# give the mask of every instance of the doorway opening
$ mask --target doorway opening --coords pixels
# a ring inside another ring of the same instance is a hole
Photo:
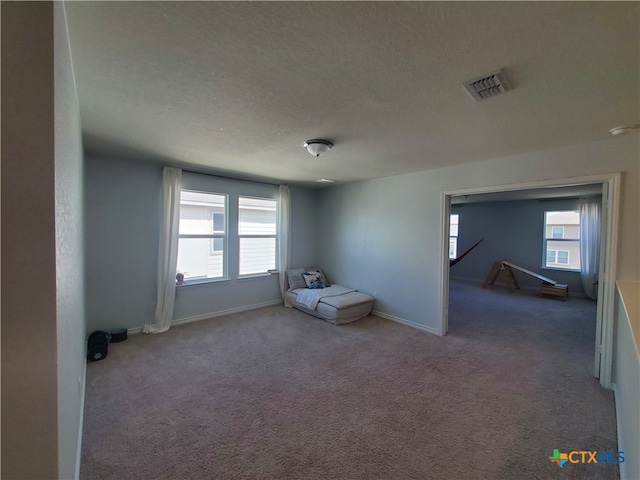
[[[584,189],[600,189],[602,197],[599,272],[597,291],[595,350],[593,374],[605,388],[611,388],[611,376],[616,259],[620,173],[604,175],[519,184],[477,188],[444,192],[442,196],[443,216],[442,242],[443,260],[442,277],[443,283],[442,300],[443,312],[440,332],[443,336],[448,332],[450,268],[448,260],[451,254],[450,221],[452,213],[459,215],[457,229],[464,229],[464,207],[452,207],[452,199],[465,199],[461,204],[473,202],[470,198],[475,196],[479,199],[484,195],[501,196],[505,197],[538,198],[545,195],[549,198],[557,196],[559,192]],[[540,254],[541,262],[548,258],[550,262],[552,252],[556,266],[568,261],[569,253],[564,253],[569,249],[551,248],[545,251],[535,252]],[[494,232],[501,227],[498,220],[494,225],[489,226]],[[549,210],[558,209],[549,202]],[[544,239],[541,232],[539,240],[541,246]],[[548,270],[558,276],[563,272]],[[558,237],[561,229],[555,228],[555,233]],[[496,258],[491,261],[503,260],[503,258]],[[546,208],[543,204],[540,208]]]

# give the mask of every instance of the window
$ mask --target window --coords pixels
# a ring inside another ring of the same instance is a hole
[[[552,238],[555,239],[560,239],[564,238],[564,227],[562,226],[553,226],[551,227],[552,233]]]
[[[214,234],[224,234],[225,226],[225,217],[224,213],[212,211],[212,215],[213,229]],[[224,239],[219,237],[211,239],[211,252],[214,253],[223,251]]]
[[[557,254],[557,258],[556,261],[558,264],[569,265],[569,251],[558,250],[556,256]]]
[[[232,194],[214,193],[186,190],[182,190],[180,198],[177,273],[184,274],[184,284],[204,282],[210,280],[234,278],[241,276],[263,274],[276,269],[277,261],[277,232],[276,223],[277,201],[272,199],[236,196]],[[230,214],[228,208],[233,208]]]
[[[239,275],[246,275],[263,273],[276,268],[276,212],[277,204],[276,200],[246,197],[239,197],[238,204],[239,265]]]
[[[450,233],[449,254],[449,258],[453,259],[457,258],[457,248],[458,236],[459,218],[459,214],[450,214]]]
[[[580,217],[578,211],[549,211],[545,213],[543,267],[576,271],[580,271]]]
[[[177,272],[184,275],[185,281],[221,278],[226,275],[226,263],[227,227],[226,223],[227,213],[227,196],[223,194],[206,193],[182,190],[180,200],[180,209]]]
[[[569,265],[569,251],[563,250],[547,250],[547,264],[556,264]]]

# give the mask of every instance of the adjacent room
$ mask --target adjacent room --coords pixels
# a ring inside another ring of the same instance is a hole
[[[539,388],[545,391],[562,391],[561,397],[578,399],[591,396],[596,385],[592,380],[600,375],[600,354],[595,346],[601,343],[602,324],[598,312],[598,277],[602,227],[602,184],[585,185],[477,194],[460,195],[451,198],[450,235],[450,259],[448,336],[464,339],[470,337],[492,344],[492,354],[499,352],[498,359],[513,358],[509,367],[498,360],[492,368],[502,371],[516,368],[522,378],[535,378],[533,371],[544,372]],[[541,391],[529,383],[523,386],[532,399]],[[600,433],[605,433],[609,428],[603,425]],[[521,356],[514,351],[527,352]]]
[[[598,295],[600,263],[600,246],[606,243],[606,237],[601,242],[601,234],[606,223],[607,206],[603,220],[602,183],[478,194],[457,195],[451,199],[449,260],[452,264],[450,270],[450,304],[458,302],[474,305],[475,323],[482,328],[489,328],[490,321],[481,317],[491,297],[490,290],[507,291],[519,299],[526,299],[528,311],[540,320],[530,325],[543,331],[561,327],[574,332],[589,332],[581,337],[587,344],[581,346],[590,353],[592,363],[596,350],[596,332],[603,328],[598,323]],[[584,323],[569,326],[549,314],[555,310],[562,311],[576,309]],[[507,315],[494,325],[494,335],[500,335],[511,320]],[[449,315],[448,332],[464,326],[456,324],[456,316]],[[550,303],[547,299],[557,299],[567,304]],[[599,376],[599,362],[596,361],[595,377]],[[459,296],[462,289],[467,292],[462,301]],[[550,326],[542,321],[543,317],[552,322]]]
[[[640,3],[630,2],[2,2],[2,478],[119,479],[245,479],[640,478],[640,230]]]

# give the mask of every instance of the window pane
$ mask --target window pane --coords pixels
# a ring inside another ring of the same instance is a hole
[[[211,240],[211,246],[212,252],[223,252],[224,240],[223,238],[214,238],[212,239]]]
[[[578,211],[550,211],[545,213],[545,238],[555,238],[578,239],[580,238],[580,217]]]
[[[224,241],[224,239],[196,238],[179,238],[178,252],[177,273],[183,273],[186,280],[213,278],[218,278],[223,277],[224,272],[223,263],[224,256],[223,251],[211,251],[212,240],[217,241],[217,240]]]
[[[581,269],[580,258],[580,216],[578,211],[545,211],[544,243],[546,251],[543,266],[562,269],[579,271]]]
[[[226,195],[212,194],[199,192],[181,191],[179,234],[213,234],[214,232],[223,234],[225,229],[225,209]]]
[[[239,265],[239,274],[243,275],[259,273],[266,273],[268,270],[275,269],[275,256],[276,238],[240,238]]]
[[[557,240],[547,240],[547,245],[546,266],[574,270],[580,270],[581,266],[580,257],[580,244],[579,240],[567,240],[563,241]]]
[[[449,254],[449,258],[454,260],[457,256],[457,238],[455,237],[450,237]]]
[[[276,235],[276,208],[277,202],[273,200],[239,197],[239,235]]]
[[[224,213],[215,210],[212,212],[213,230],[214,232],[223,234],[225,230],[225,218]]]
[[[459,218],[459,214],[451,214],[450,217],[450,236],[455,237],[459,236],[458,235]]]

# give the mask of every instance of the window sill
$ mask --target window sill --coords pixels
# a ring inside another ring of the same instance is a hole
[[[578,273],[578,274],[582,271],[578,269],[571,269],[559,267],[550,267],[545,266],[541,267],[543,270],[560,271],[574,273]]]
[[[270,277],[274,274],[278,274],[278,270],[270,271],[271,272],[253,274],[239,275],[237,278],[238,280],[251,279],[266,277]]]
[[[210,279],[194,280],[186,281],[181,285],[176,285],[176,288],[180,288],[193,286],[210,284],[215,283],[222,283],[230,281],[230,278],[226,277],[220,278],[214,278]]]
[[[181,285],[176,285],[176,288],[180,288],[201,285],[230,282],[232,279],[228,277],[223,277],[221,278],[216,278],[184,281],[186,282]],[[274,270],[266,273],[253,274],[241,275],[236,278],[237,280],[254,279],[258,278],[269,277],[280,272]]]

